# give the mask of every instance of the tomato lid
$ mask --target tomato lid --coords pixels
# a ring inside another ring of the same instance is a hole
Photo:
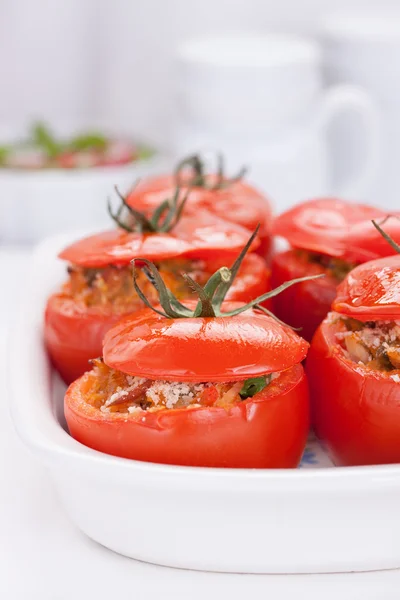
[[[372,225],[371,220],[383,219],[387,214],[381,210],[364,204],[355,204],[334,198],[318,198],[297,205],[276,218],[273,227],[273,233],[285,238],[294,247],[345,259],[351,262],[360,262],[393,254],[393,250],[387,245]],[[400,225],[395,218],[388,225],[388,231],[395,240],[400,240]]]
[[[337,289],[337,296],[332,306],[334,311],[365,321],[370,320],[395,320],[400,318],[400,256],[397,255],[368,262],[358,266],[350,272]]]
[[[204,164],[198,156],[192,156],[183,160],[177,169],[174,175],[163,175],[140,182],[127,198],[128,204],[141,210],[148,210],[154,208],[165,195],[170,195],[178,183],[182,189],[190,189],[186,211],[196,211],[200,208],[205,209],[217,216],[239,224],[251,230],[260,224],[260,232],[265,234],[270,232],[272,215],[270,203],[265,196],[252,186],[242,180],[245,171],[240,172],[236,177],[230,178],[223,174],[223,166],[219,165],[220,173],[206,174]]]
[[[206,211],[202,210],[193,215],[183,216],[170,232],[138,233],[117,229],[104,232],[79,240],[66,248],[59,254],[60,258],[77,265],[89,268],[100,268],[111,264],[116,265],[126,265],[137,256],[156,261],[182,257],[199,259],[211,256],[237,253],[246,243],[249,234],[246,228],[217,218]],[[252,249],[256,249],[260,242],[255,238],[252,243]]]
[[[155,264],[143,258],[136,260],[159,294],[160,306],[153,306],[140,287],[137,279],[136,264],[133,273],[133,281],[136,293],[148,307],[122,320],[108,332],[104,340],[103,355],[107,365],[126,373],[152,379],[164,379],[172,381],[234,381],[285,370],[302,361],[307,353],[308,343],[288,327],[279,321],[261,304],[290,286],[302,281],[316,278],[312,276],[290,281],[243,304],[238,302],[224,302],[249,248],[258,231],[256,229],[230,268],[222,267],[212,274],[203,287],[186,273],[182,275],[198,297],[197,303],[193,300],[183,304],[166,286]]]
[[[221,317],[169,319],[155,313],[150,309],[143,310],[120,321],[106,334],[103,349],[104,361],[110,367],[135,376],[171,381],[215,382],[242,380],[288,369],[304,360],[309,344],[290,329],[281,325],[271,317],[251,309],[238,315],[230,317]],[[228,303],[223,307],[229,310],[241,305],[238,303]]]
[[[272,214],[271,207],[268,199],[247,183],[237,182],[225,189],[217,190],[210,190],[197,187],[191,188],[186,211],[192,211],[202,207],[217,215],[237,222],[252,229],[258,223],[267,224],[270,229]],[[166,175],[141,182],[127,197],[128,204],[141,210],[148,210],[157,206],[165,195],[170,195],[175,185],[175,178],[171,175]],[[183,185],[181,189],[185,189],[189,186]],[[212,176],[207,179],[212,182]]]
[[[181,256],[190,248],[188,243],[169,234],[143,234],[126,232],[120,229],[115,229],[90,236],[77,241],[66,248],[59,254],[59,258],[66,260],[76,265],[91,268],[99,268],[109,265],[127,265],[134,257],[141,256],[155,260],[161,260]]]
[[[199,189],[194,189],[190,197],[190,202],[196,203],[206,209],[218,216],[240,224],[248,229],[253,230],[258,223],[261,225],[260,229],[261,233],[270,233],[272,225],[272,213],[271,206],[266,197],[262,195],[253,187],[241,181],[233,184],[228,188],[217,191],[209,191],[205,192]]]
[[[353,226],[348,234],[346,254],[352,262],[365,262],[393,255],[394,251],[392,247],[381,234],[379,230],[369,221],[361,221]],[[400,220],[395,213],[391,216],[387,217],[383,214],[374,219],[382,226],[384,221],[384,232],[396,243],[400,243]],[[378,217],[385,217],[383,219]]]

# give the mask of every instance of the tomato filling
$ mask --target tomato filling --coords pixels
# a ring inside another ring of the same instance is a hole
[[[316,253],[300,249],[296,249],[295,252],[297,257],[303,262],[319,265],[326,274],[334,278],[340,283],[350,271],[355,268],[356,264],[355,263],[351,263],[339,258],[333,257],[323,254]]]
[[[110,368],[100,359],[94,359],[93,364],[93,370],[87,374],[84,391],[86,402],[103,413],[128,413],[132,414],[181,408],[216,407],[228,408],[236,403],[254,395],[266,387],[275,379],[279,377],[279,373],[272,374],[244,381],[219,383],[199,382],[171,382],[147,379],[128,375],[120,371]]]
[[[104,268],[84,268],[73,265],[68,267],[69,279],[63,286],[62,293],[85,307],[107,307],[115,313],[123,313],[143,307],[143,303],[138,296],[133,286],[133,273],[131,265],[121,266],[110,265]],[[167,286],[178,298],[184,298],[190,295],[191,291],[181,275],[182,271],[188,274],[201,285],[205,284],[211,274],[206,271],[204,263],[197,261],[165,261],[158,264],[159,271]],[[142,270],[138,270],[137,275],[138,284],[150,302],[154,304],[158,303],[158,294]]]
[[[336,338],[348,358],[357,363],[361,363],[370,369],[387,372],[399,371],[399,374],[394,374],[391,376],[400,382],[400,321],[376,321],[362,322],[353,318],[345,317],[339,317],[337,324],[338,329],[336,333]]]

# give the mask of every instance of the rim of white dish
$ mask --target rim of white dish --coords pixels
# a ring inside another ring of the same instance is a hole
[[[269,68],[278,66],[295,65],[302,63],[317,63],[321,58],[320,46],[315,42],[297,35],[273,33],[263,34],[250,34],[231,33],[223,35],[214,35],[191,38],[180,45],[177,51],[177,56],[183,63],[196,64],[217,68]]]
[[[345,39],[346,41],[379,42],[386,43],[395,39],[400,38],[400,10],[388,11],[383,10],[383,12],[351,13],[341,13],[333,14],[325,20],[322,25],[322,29],[324,34],[333,39]]]

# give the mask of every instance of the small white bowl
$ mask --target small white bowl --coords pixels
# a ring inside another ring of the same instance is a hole
[[[87,448],[70,437],[66,430],[62,407],[63,390],[52,375],[42,341],[42,323],[46,297],[62,282],[65,266],[54,257],[60,249],[75,238],[77,234],[54,237],[41,244],[27,269],[28,281],[24,283],[24,302],[16,326],[12,331],[9,368],[14,422],[20,436],[48,468],[72,521],[91,538],[114,551],[133,558],[163,565],[201,570],[249,573],[312,573],[375,570],[400,567],[400,520],[398,516],[400,497],[400,465],[367,467],[276,470],[246,470],[194,468],[159,465],[112,457]]]
[[[114,184],[118,186],[123,193],[127,192],[136,180],[164,169],[165,159],[157,155],[153,158],[115,167],[99,167],[84,169],[63,169],[29,170],[0,168],[0,243],[29,243],[36,242],[50,235],[73,228],[109,227],[111,223],[106,210],[107,197],[114,196]]]

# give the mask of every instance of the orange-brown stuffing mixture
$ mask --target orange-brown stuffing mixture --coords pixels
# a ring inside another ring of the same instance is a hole
[[[68,267],[69,279],[63,286],[63,293],[86,307],[112,307],[113,312],[121,314],[131,310],[133,311],[143,307],[143,303],[137,295],[133,285],[133,274],[131,266],[115,266],[111,265],[104,268],[92,269],[73,266]],[[158,264],[159,271],[167,286],[179,298],[188,297],[191,293],[185,281],[181,276],[182,272],[188,273],[192,278],[203,286],[211,274],[206,272],[204,263],[187,261],[165,261]],[[138,284],[151,303],[157,304],[158,300],[158,295],[143,271],[138,270],[137,275]]]
[[[342,318],[338,321],[339,331],[336,336],[340,344],[352,361],[366,365],[369,368],[382,371],[400,371],[400,322],[392,321],[362,322],[352,318]],[[400,381],[400,375],[397,380]]]
[[[119,371],[109,368],[101,359],[94,359],[93,364],[93,370],[87,374],[87,381],[85,387],[85,401],[104,413],[139,413],[143,411],[154,412],[167,409],[213,406],[228,408],[242,400],[240,393],[243,387],[243,381],[222,383],[201,383],[156,381],[128,375]],[[266,376],[266,385],[278,375]]]
[[[327,255],[315,253],[304,250],[297,249],[296,253],[299,258],[304,261],[310,263],[320,266],[326,273],[334,278],[339,282],[343,280],[348,273],[357,265],[357,264],[348,262],[342,259],[331,257]]]

